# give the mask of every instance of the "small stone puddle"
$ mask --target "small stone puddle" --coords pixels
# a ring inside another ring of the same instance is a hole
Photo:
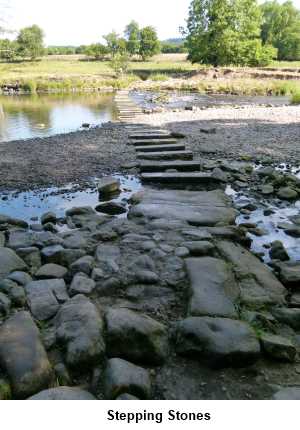
[[[112,175],[120,180],[121,186],[121,192],[116,196],[107,200],[99,199],[99,194],[96,188],[97,177],[92,180],[95,185],[83,190],[79,185],[71,184],[61,188],[55,187],[17,193],[15,192],[6,192],[0,193],[0,212],[1,214],[24,220],[31,224],[38,223],[42,214],[49,211],[53,211],[58,217],[63,217],[66,210],[72,207],[87,206],[95,207],[101,202],[105,202],[109,201],[123,203],[128,211],[128,201],[132,195],[142,188],[141,184],[138,178],[132,175],[123,176],[118,174]],[[119,216],[120,217],[127,217],[127,212]]]

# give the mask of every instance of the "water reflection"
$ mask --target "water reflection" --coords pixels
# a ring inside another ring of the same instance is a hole
[[[38,137],[43,137],[78,130],[83,123],[88,123],[93,126],[102,124],[115,118],[116,114],[114,102],[114,95],[111,93],[92,94],[30,95],[0,96],[0,142]]]

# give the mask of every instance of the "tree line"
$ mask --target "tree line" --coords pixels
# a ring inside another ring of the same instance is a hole
[[[266,66],[275,59],[282,60],[300,60],[300,11],[293,5],[292,1],[286,1],[281,4],[277,0],[269,1],[259,5],[257,0],[193,0],[190,5],[186,28],[181,30],[186,39],[186,46],[189,60],[194,63],[211,64],[215,66],[224,65],[255,66]]]
[[[185,48],[182,41],[160,42],[156,31],[153,26],[148,26],[141,28],[137,22],[131,21],[126,27],[122,36],[114,31],[104,36],[103,35],[104,43],[96,43],[89,45],[83,45],[78,47],[70,46],[51,46],[47,48],[44,47],[44,35],[43,31],[39,26],[35,25],[21,29],[15,40],[5,39],[0,39],[0,58],[6,61],[10,61],[26,59],[33,60],[44,55],[60,55],[83,54],[90,58],[101,60],[109,57],[113,59],[117,56],[125,56],[139,58],[144,61],[161,52],[183,52]]]

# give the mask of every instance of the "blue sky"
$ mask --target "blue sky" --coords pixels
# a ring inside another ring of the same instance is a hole
[[[58,45],[65,44],[86,44],[101,41],[101,36],[108,33],[113,29],[121,33],[128,22],[133,19],[139,22],[141,26],[151,25],[155,26],[161,39],[180,36],[178,29],[186,20],[190,0],[73,0],[0,0],[10,4],[9,18],[10,26],[17,30],[22,27],[34,24],[38,24],[44,29],[46,44]]]

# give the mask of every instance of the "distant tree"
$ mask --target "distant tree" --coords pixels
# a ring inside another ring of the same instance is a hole
[[[194,63],[214,64],[214,66],[231,64],[236,65],[265,65],[269,63],[276,54],[276,49],[269,45],[263,46],[260,37],[262,18],[261,11],[256,0],[193,0],[190,6],[187,24],[187,28],[185,32],[187,46],[190,60]]]
[[[146,26],[148,27],[143,28],[140,33],[140,48],[139,53],[143,60],[144,61],[159,53],[160,51],[160,44],[158,38],[157,33],[154,27],[150,26]]]
[[[124,53],[126,52],[126,47],[127,43],[125,39],[120,37],[115,31],[113,31],[107,35],[102,37],[106,40],[108,50],[112,57],[113,57],[117,54]]]
[[[18,46],[16,42],[8,39],[3,39],[1,40],[0,41],[0,58],[6,61],[14,61],[17,57]]]
[[[88,57],[92,57],[96,59],[96,60],[100,60],[104,59],[109,52],[109,48],[106,46],[100,43],[96,43],[98,44],[92,44],[87,46],[84,52]]]
[[[135,21],[131,21],[126,27],[124,32],[127,43],[126,48],[127,46],[127,52],[132,56],[137,55],[139,54],[140,46],[140,31],[138,23]]]
[[[168,54],[175,53],[186,53],[187,51],[187,49],[184,43],[184,40],[182,39],[175,39],[174,41],[172,40],[168,40],[160,42],[161,48],[161,52],[164,53]]]
[[[275,0],[276,1],[267,1],[261,5],[261,9],[263,16],[263,22],[261,28],[262,39],[264,44],[271,44],[278,49],[278,60],[300,60],[300,11],[293,5],[292,1],[287,1],[282,4]]]
[[[129,56],[127,52],[126,51],[124,52],[117,52],[112,58],[110,62],[110,66],[114,71],[116,73],[117,77],[121,76],[127,72],[129,67]]]
[[[22,57],[28,57],[32,60],[36,59],[44,53],[44,49],[43,42],[44,35],[42,29],[36,25],[35,25],[21,29],[19,34],[17,38],[17,42],[19,47],[19,52]]]

